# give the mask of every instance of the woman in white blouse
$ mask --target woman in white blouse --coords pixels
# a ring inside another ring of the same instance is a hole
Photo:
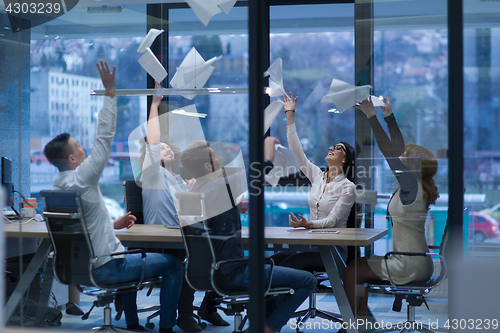
[[[308,200],[310,211],[310,220],[306,220],[302,215],[295,216],[292,212],[289,216],[289,223],[291,227],[322,228],[346,228],[349,219],[354,219],[354,211],[350,214],[355,200],[354,168],[355,152],[351,145],[343,141],[330,147],[325,159],[328,166],[327,170],[323,171],[307,159],[304,153],[296,130],[294,117],[297,98],[293,99],[291,91],[289,96],[283,94],[285,112],[287,117],[287,136],[289,147],[296,159],[301,171],[305,174],[312,184]],[[309,270],[324,266],[318,252],[279,252],[272,257],[276,264],[289,267]],[[347,254],[346,247],[338,247],[339,252],[345,261]]]

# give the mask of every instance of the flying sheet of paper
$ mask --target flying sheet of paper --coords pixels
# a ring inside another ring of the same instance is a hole
[[[326,103],[333,102],[335,105],[339,113],[341,113],[353,106],[358,102],[363,100],[367,98],[370,94],[371,85],[355,86],[343,81],[333,79],[330,87],[328,92],[321,100],[322,103]]]
[[[264,72],[264,77],[269,76],[269,86],[266,92],[270,97],[276,97],[281,96],[286,93],[284,89],[283,83],[282,72],[282,59],[278,58],[271,64],[267,71]]]
[[[273,169],[265,176],[265,180],[274,187],[278,184],[280,178],[288,176],[290,174],[295,173],[299,171],[299,167],[294,155],[290,150],[280,144],[275,144],[275,155],[273,163],[274,165]]]
[[[221,8],[227,15],[230,12],[237,0],[186,0],[187,3],[191,8],[201,22],[206,26],[207,26],[211,18],[215,15],[221,12]]]
[[[142,53],[146,52],[147,49],[150,48],[157,36],[164,32],[164,30],[162,30],[151,28],[141,44],[137,50],[138,53]]]
[[[143,68],[158,82],[163,81],[167,75],[167,73],[165,69],[153,53],[148,47],[145,53],[137,60]]]
[[[212,58],[207,61],[204,60],[194,47],[188,52],[188,53],[181,64],[170,82],[171,86],[176,89],[183,89],[202,88],[208,80],[215,68],[211,65],[221,58],[221,56]],[[192,99],[196,96],[195,94],[181,95],[188,99]]]
[[[268,132],[267,131],[270,127],[276,117],[279,113],[284,104],[282,100],[276,100],[271,103],[264,111],[264,133]]]
[[[151,50],[150,47],[158,35],[159,35],[165,31],[162,30],[151,28],[148,33],[139,47],[137,51],[139,53],[145,53],[137,60],[140,64],[147,72],[152,77],[158,82],[163,81],[167,75],[167,72],[163,66]]]
[[[373,95],[369,95],[371,96],[371,100],[374,106],[380,106],[384,107],[385,105],[383,101],[383,96],[378,97]]]

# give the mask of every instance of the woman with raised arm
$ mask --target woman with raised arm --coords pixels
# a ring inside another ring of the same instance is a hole
[[[411,143],[405,144],[393,114],[389,98],[383,100],[386,107],[381,107],[384,114],[391,138],[389,138],[378,121],[375,112],[371,99],[364,100],[354,106],[364,113],[367,117],[379,146],[397,180],[395,185],[396,189],[388,205],[388,212],[392,221],[393,251],[400,252],[429,252],[425,236],[425,222],[430,204],[434,204],[439,195],[433,178],[437,171],[437,161],[435,155],[428,149]],[[367,316],[367,289],[362,286],[365,282],[373,280],[389,281],[389,273],[393,282],[397,284],[404,284],[415,281],[425,281],[432,275],[433,265],[430,257],[395,255],[387,259],[387,267],[383,257],[379,256],[364,257],[350,263],[344,273],[344,287],[353,312],[362,318]]]
[[[295,228],[299,227],[312,228],[345,228],[348,224],[348,219],[353,226],[355,217],[353,206],[355,199],[354,169],[355,159],[355,152],[351,145],[343,141],[331,146],[325,158],[328,166],[325,172],[309,161],[304,152],[297,134],[295,122],[295,112],[297,97],[293,98],[291,91],[289,96],[283,94],[284,107],[287,118],[287,136],[289,147],[296,159],[301,170],[311,182],[311,191],[308,198],[308,204],[310,208],[310,220],[306,220],[300,213],[297,218],[292,212],[289,216],[289,225]],[[299,269],[312,270],[323,266],[319,252],[296,252],[284,251],[276,254],[272,257],[276,264]],[[345,262],[347,256],[347,249],[343,246],[336,247]]]

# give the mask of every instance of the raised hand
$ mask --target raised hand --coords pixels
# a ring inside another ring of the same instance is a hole
[[[156,105],[157,107],[160,105],[162,98],[163,100],[163,95],[158,95],[154,94],[153,97],[152,104]],[[161,84],[156,81],[155,82],[155,89],[162,89]]]
[[[298,96],[293,99],[292,92],[291,91],[289,97],[287,94],[283,94],[283,99],[285,112],[288,113],[288,111],[295,111]]]
[[[385,105],[385,107],[380,106],[383,112],[386,117],[392,114],[392,110],[391,103],[389,97],[387,97],[383,99],[383,101]]]
[[[105,88],[105,95],[111,97],[115,97],[116,83],[116,78],[115,76],[116,68],[117,67],[113,66],[113,71],[111,72],[107,63],[107,62],[100,61],[100,64],[96,63],[97,68],[99,72],[103,85]]]
[[[371,100],[371,96],[369,96],[369,98],[362,101],[353,106],[355,107],[354,108],[361,110],[367,117],[368,118],[375,116],[375,112],[373,104]]]

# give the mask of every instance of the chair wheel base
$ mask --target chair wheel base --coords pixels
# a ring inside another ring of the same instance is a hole
[[[200,322],[202,323],[199,323],[200,328],[202,329],[206,329],[207,328],[207,324],[204,322]]]
[[[154,323],[147,323],[145,326],[146,328],[151,330],[154,329],[155,325]]]

